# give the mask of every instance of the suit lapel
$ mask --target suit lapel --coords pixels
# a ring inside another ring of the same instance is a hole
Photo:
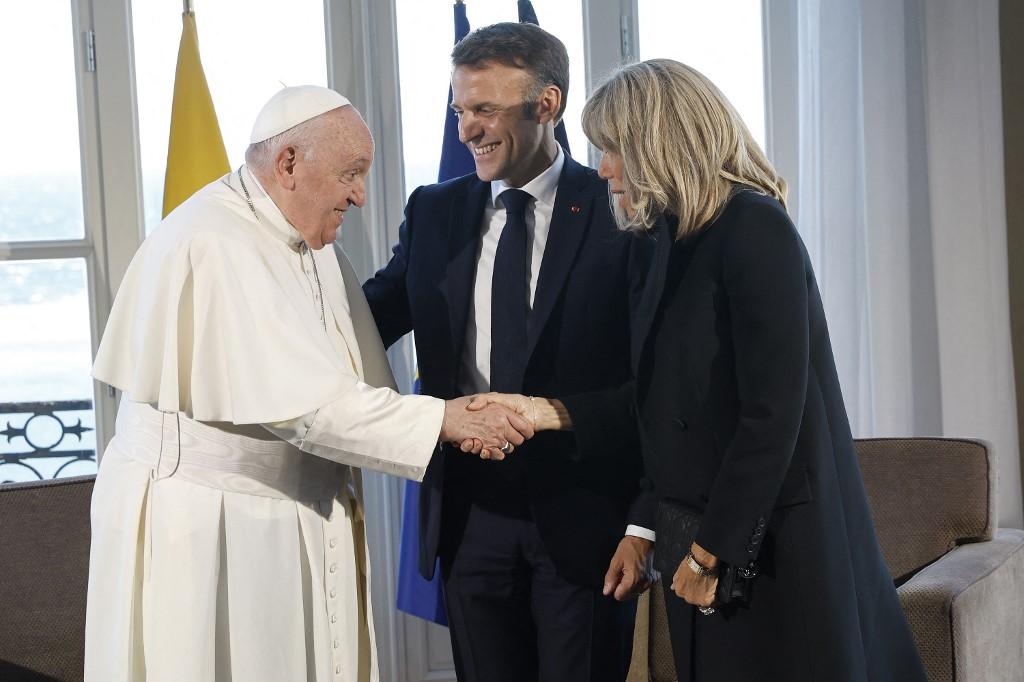
[[[588,227],[594,196],[585,192],[588,176],[585,169],[566,155],[565,163],[559,183],[552,214],[550,227],[539,274],[533,308],[528,321],[527,360],[531,357],[566,282]]]
[[[656,240],[656,246],[651,270],[648,274],[638,309],[633,319],[633,334],[631,342],[632,364],[635,376],[639,367],[639,361],[659,304],[664,286],[668,263],[673,241],[673,237],[663,216],[659,216],[652,231]]]
[[[480,241],[482,215],[490,188],[489,183],[485,183],[474,177],[458,196],[453,199],[449,221],[448,248],[448,260],[446,276],[448,311],[452,335],[453,367],[457,368],[465,340],[469,306],[473,291],[473,281]]]

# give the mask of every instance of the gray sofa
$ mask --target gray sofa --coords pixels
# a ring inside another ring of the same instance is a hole
[[[883,555],[898,587],[899,596],[931,682],[1006,682],[1024,680],[1024,530],[997,528],[995,513],[995,467],[989,445],[979,441],[959,439],[897,438],[857,440],[856,444],[864,481]],[[628,682],[672,682],[676,679],[659,585],[639,600],[632,663]]]
[[[95,476],[85,476],[45,481],[0,485],[0,680],[7,682],[77,681],[83,679],[84,631],[90,532],[90,502]]]

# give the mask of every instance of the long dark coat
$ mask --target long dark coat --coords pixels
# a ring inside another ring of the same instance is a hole
[[[681,680],[812,680],[828,682],[847,680],[925,680],[923,669],[875,537],[832,354],[822,304],[806,250],[781,204],[773,199],[739,186],[719,216],[690,237],[674,242],[670,219],[659,222],[653,236],[659,243],[633,327],[638,401],[646,471],[657,496],[684,504],[704,514],[696,542],[726,562],[743,566],[755,561],[759,571],[748,608],[724,608],[712,616],[702,616],[668,590],[672,575],[664,576],[672,641]]]

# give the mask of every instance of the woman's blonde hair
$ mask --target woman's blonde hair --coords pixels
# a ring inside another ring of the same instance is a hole
[[[602,151],[614,153],[622,158],[626,199],[631,209],[626,229],[647,230],[662,212],[678,216],[677,239],[693,233],[717,215],[739,182],[785,203],[787,185],[774,169],[731,104],[711,81],[693,68],[669,59],[657,59],[623,66],[596,90],[583,109],[583,130],[591,142]]]

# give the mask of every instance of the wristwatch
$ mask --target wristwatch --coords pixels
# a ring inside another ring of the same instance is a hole
[[[691,552],[688,552],[684,559],[684,561],[691,570],[701,577],[717,577],[717,569],[705,567],[697,561]]]

